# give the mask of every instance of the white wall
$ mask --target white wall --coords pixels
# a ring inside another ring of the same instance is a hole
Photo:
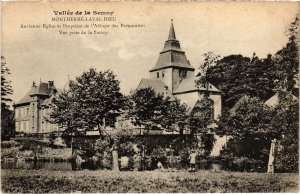
[[[168,86],[168,89],[172,91],[172,68],[168,68],[166,69],[150,72],[150,78],[156,80],[156,79],[161,80],[163,81],[166,86]],[[162,72],[164,72],[164,77],[162,77]],[[159,73],[159,78],[157,78],[157,73]]]
[[[197,102],[199,98],[198,96],[198,92],[190,92],[192,93],[188,93],[178,94],[174,96],[177,97],[179,100],[180,98],[181,103],[185,103],[189,108],[193,108],[196,103]]]

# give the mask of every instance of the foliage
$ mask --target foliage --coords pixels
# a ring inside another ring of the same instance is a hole
[[[119,155],[122,156],[133,157],[136,153],[136,151],[135,146],[137,145],[132,142],[127,141],[129,142],[124,142],[120,144],[119,149]]]
[[[181,167],[183,168],[187,168],[189,167],[190,159],[189,161],[190,150],[189,148],[186,148],[182,149],[179,153],[180,158],[181,160],[180,159]]]
[[[201,137],[201,141],[203,145],[204,152],[203,155],[205,156],[209,156],[213,148],[214,144],[216,140],[213,134],[203,134]]]
[[[166,150],[160,147],[156,147],[158,148],[154,148],[150,156],[152,161],[152,163],[157,164],[159,162],[161,162],[163,165],[166,164],[167,160],[166,154]]]
[[[276,58],[275,60],[277,68],[275,72],[279,79],[278,80],[278,88],[283,89],[287,89],[287,91],[291,91],[295,85],[297,79],[298,80],[299,79],[298,75],[299,71],[299,19],[298,15],[297,15],[294,21],[291,23],[287,34],[288,38],[288,42],[284,48],[280,50],[275,54]]]
[[[277,144],[277,151],[275,154],[275,170],[282,172],[298,172],[299,160],[298,162],[299,156],[299,103],[293,100],[291,95],[287,93],[280,95],[282,99],[280,101],[279,105],[272,110],[274,117],[271,124],[274,129],[281,132],[283,134],[283,138],[278,139],[281,140],[279,144]]]
[[[8,140],[15,136],[15,124],[14,115],[13,111],[9,110],[9,109],[2,106],[1,107],[1,141]]]
[[[131,99],[133,104],[133,108],[129,110],[128,114],[131,118],[134,125],[140,126],[144,126],[146,130],[160,129],[160,130],[164,128],[168,130],[175,130],[176,126],[180,125],[180,126],[184,125],[185,119],[186,119],[187,109],[185,105],[180,103],[180,101],[176,99],[172,102],[169,97],[164,98],[163,94],[158,94],[151,88],[145,88],[136,91],[131,95]]]
[[[220,57],[220,55],[217,55],[215,54],[211,51],[208,52],[203,54],[204,60],[204,62],[198,67],[199,71],[197,75],[195,75],[200,77],[196,80],[196,86],[199,86],[203,84],[207,84],[207,78],[206,74],[209,67],[210,69],[210,66],[215,65],[215,64]],[[208,88],[208,85],[207,86]]]
[[[222,104],[225,109],[231,109],[242,96],[247,95],[251,97],[257,97],[264,101],[270,98],[275,93],[274,91],[278,89],[286,89],[291,92],[298,78],[299,66],[299,18],[297,16],[290,26],[287,35],[289,39],[285,47],[280,50],[274,55],[268,54],[266,58],[258,58],[254,52],[252,58],[245,57],[241,55],[232,55],[226,56],[216,61],[216,65],[210,66],[207,70],[206,77],[208,81],[219,88],[223,93],[222,100]]]
[[[229,112],[227,116],[223,116],[220,120],[219,125],[219,131],[216,132],[220,135],[227,135],[233,138],[227,142],[227,148],[221,152],[222,155],[226,154],[231,156],[246,157],[254,159],[260,159],[267,162],[268,152],[270,145],[272,139],[280,137],[280,132],[274,130],[270,127],[271,117],[268,110],[264,109],[263,103],[257,98],[252,98],[248,96],[243,96]]]
[[[245,57],[241,55],[232,55],[226,56],[216,62],[216,65],[212,67],[207,70],[207,78],[209,82],[216,86],[221,90],[223,94],[222,99],[222,104],[225,109],[231,109],[234,105],[242,96],[247,95],[251,97],[257,97],[264,101],[271,97],[274,93],[275,85],[277,77],[274,73],[275,63],[272,56],[269,54],[266,59],[259,59],[254,52],[252,59]]]
[[[97,72],[95,69],[89,69],[89,71],[85,72],[75,80],[69,82],[69,90],[64,92],[56,99],[54,111],[51,115],[55,123],[64,124],[69,128],[84,129],[98,129],[101,135],[103,135],[103,131],[106,126],[114,126],[116,119],[126,108],[126,99],[120,92],[119,82],[116,78],[112,71]]]
[[[6,63],[5,59],[2,55],[1,58],[1,140],[8,140],[15,135],[15,129],[14,114],[12,110],[10,110],[10,107],[9,102],[13,101],[8,97],[13,93],[13,91],[11,85],[11,81],[8,80],[7,77],[10,73],[9,69],[6,67]]]
[[[208,125],[214,122],[214,119],[212,118],[213,112],[213,101],[206,96],[203,97],[196,105],[188,119],[189,125],[191,130],[191,134],[200,133],[206,133],[208,129]]]
[[[101,162],[101,166],[99,167],[106,169],[111,169],[112,167],[112,161],[111,148],[110,141],[106,138],[102,138],[104,139],[100,139],[96,140],[95,145],[94,143],[95,152],[95,156],[98,157]]]
[[[8,96],[12,94],[13,92],[11,85],[11,80],[10,82],[7,78],[8,75],[10,75],[10,71],[6,66],[6,61],[4,56],[1,56],[1,107],[9,108],[7,104],[7,102],[11,102],[12,101]]]
[[[4,148],[8,148],[15,147],[19,145],[19,143],[13,140],[9,140],[11,141],[1,141],[1,148],[3,149]]]

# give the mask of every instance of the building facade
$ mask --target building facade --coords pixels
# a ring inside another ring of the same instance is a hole
[[[198,105],[202,98],[203,99],[204,95],[208,95],[209,98],[212,102],[212,108],[211,115],[214,120],[218,120],[218,118],[221,114],[221,91],[211,84],[207,83],[200,86],[196,85],[196,80],[200,78],[195,75],[195,69],[191,65],[186,56],[184,51],[182,51],[179,41],[176,38],[173,22],[171,24],[168,38],[165,42],[163,50],[160,52],[159,57],[155,66],[150,71],[150,79],[142,79],[137,88],[140,89],[150,87],[154,89],[158,93],[162,93],[172,99],[177,98],[184,103],[196,114],[199,109]]]
[[[18,103],[14,104],[15,114],[15,120],[16,132],[20,133],[31,134],[40,134],[54,132],[58,132],[62,130],[58,125],[48,122],[49,114],[51,113],[52,105],[52,101],[55,96],[58,92],[54,85],[54,81],[48,81],[48,83],[41,82],[38,86],[34,82],[30,90]]]

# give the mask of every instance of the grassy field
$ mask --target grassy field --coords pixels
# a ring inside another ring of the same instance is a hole
[[[228,172],[214,173],[206,171],[201,171],[192,173],[183,171],[177,172],[162,172],[158,171],[146,172],[123,172],[101,171],[84,171],[70,172],[35,170],[2,170],[2,192],[25,193],[31,193],[35,192],[39,193],[58,192],[135,192],[298,192],[298,174],[276,174],[254,173],[238,173]]]

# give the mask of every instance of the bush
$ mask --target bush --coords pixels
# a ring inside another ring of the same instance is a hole
[[[1,148],[8,148],[15,147],[19,145],[19,143],[13,140],[9,141],[1,141]]]
[[[112,167],[112,157],[111,153],[110,144],[109,140],[104,138],[105,139],[99,139],[95,141],[94,147],[95,151],[95,155],[99,160],[99,167],[102,169],[111,169]]]
[[[188,168],[189,166],[190,159],[189,161],[190,149],[188,148],[184,148],[183,150],[179,151],[179,155],[181,160],[181,168]]]
[[[158,167],[156,166],[158,162],[160,162],[164,165],[162,166],[166,166],[167,162],[167,155],[165,149],[164,149],[160,147],[156,148],[154,148],[150,156],[151,157],[152,165],[155,169],[156,168]]]

